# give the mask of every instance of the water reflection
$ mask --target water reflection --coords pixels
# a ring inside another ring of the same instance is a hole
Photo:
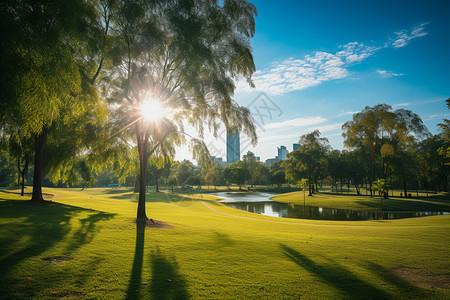
[[[449,214],[448,212],[399,212],[387,211],[383,212],[379,211],[359,211],[342,209],[318,207],[298,205],[277,202],[269,199],[273,195],[264,193],[217,193],[216,196],[223,198],[222,202],[228,206],[234,208],[254,213],[270,216],[288,218],[312,219],[319,220],[335,220],[346,221],[392,219]]]

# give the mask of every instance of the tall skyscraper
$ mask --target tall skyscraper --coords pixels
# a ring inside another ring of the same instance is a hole
[[[278,157],[277,155],[278,160],[282,161],[287,159],[288,150],[287,149],[285,146],[279,146],[281,147],[276,149],[278,149]]]
[[[230,164],[240,160],[240,139],[239,132],[236,130],[232,131],[227,131],[227,164]]]
[[[294,143],[293,146],[293,151],[297,150],[300,146],[300,144],[298,143]]]

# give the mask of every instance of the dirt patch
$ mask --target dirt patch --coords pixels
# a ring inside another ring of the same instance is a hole
[[[413,284],[421,287],[432,288],[450,289],[450,279],[448,276],[432,275],[420,273],[416,270],[407,268],[397,268],[395,269],[391,269],[392,273]]]
[[[73,258],[69,256],[51,256],[53,257],[48,257],[42,258],[42,260],[43,262],[51,264],[55,264],[64,262],[72,260]]]
[[[159,229],[172,229],[173,227],[173,226],[165,222],[157,220],[151,219],[150,219],[145,222],[145,227]],[[132,221],[135,223],[136,223],[136,221]]]

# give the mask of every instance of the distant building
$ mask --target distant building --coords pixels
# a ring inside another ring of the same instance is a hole
[[[256,161],[260,161],[260,157],[259,156],[255,156],[256,155],[252,152],[248,150],[247,153],[247,155],[253,155],[255,158]]]
[[[239,132],[236,130],[232,131],[227,131],[227,164],[230,164],[240,160],[240,139]]]
[[[213,163],[216,163],[220,165],[221,166],[226,166],[226,164],[221,157],[219,157],[211,156],[211,161],[212,159]]]
[[[277,155],[278,160],[283,161],[287,159],[287,154],[289,153],[286,147],[284,146],[279,146],[281,147],[276,149],[278,149],[278,157]]]
[[[223,162],[222,158],[220,157],[211,156],[211,160],[216,163],[220,163],[219,164]]]
[[[265,161],[265,165],[269,167],[275,163],[279,161],[280,160],[276,157],[274,158],[268,159]]]
[[[300,144],[296,143],[294,143],[293,146],[293,151],[297,150],[300,146]]]

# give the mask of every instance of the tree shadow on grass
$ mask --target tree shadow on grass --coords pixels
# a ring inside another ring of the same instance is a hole
[[[120,194],[118,193],[114,194],[113,193],[111,197],[110,195],[108,198],[120,200],[128,200],[134,202],[138,202],[138,194],[134,193],[126,192],[124,192]]]
[[[0,246],[2,256],[0,260],[0,293],[6,297],[14,298],[14,286],[18,283],[11,273],[16,266],[25,260],[38,256],[55,245],[60,241],[67,238],[72,246],[69,250],[73,250],[91,241],[95,233],[95,224],[100,221],[111,218],[113,214],[52,202],[47,202],[43,204],[34,204],[29,201],[15,200],[5,200],[0,202]],[[87,212],[92,213],[85,220],[85,225],[75,233],[73,242],[68,235],[72,229],[70,223],[71,219],[81,212]],[[28,291],[33,294],[36,291]]]
[[[152,280],[150,288],[150,294],[152,299],[187,299],[191,298],[187,289],[187,283],[183,275],[179,273],[179,267],[177,262],[174,257],[170,258],[162,254],[161,250],[158,248],[150,254],[150,261],[152,272]]]
[[[116,215],[109,213],[101,212],[97,212],[92,214],[85,218],[80,220],[81,226],[74,232],[72,237],[67,247],[69,253],[74,251],[83,245],[91,242],[97,232],[96,225],[98,221],[104,221],[112,219]]]
[[[187,289],[187,284],[183,276],[178,271],[178,264],[174,258],[170,259],[164,256],[159,248],[158,248],[150,254],[150,265],[152,272],[150,290],[151,299],[186,299],[190,298]],[[138,299],[142,298],[143,294],[142,290],[143,286],[142,278],[145,235],[145,224],[136,223],[136,238],[135,251],[132,268],[125,299]]]
[[[320,278],[330,286],[337,289],[348,297],[356,299],[389,299],[393,297],[384,291],[361,279],[356,275],[347,269],[335,263],[328,265],[318,265],[313,261],[299,252],[283,244],[279,244],[284,253],[288,258],[299,266],[314,274]]]
[[[216,242],[221,246],[223,247],[227,246],[231,246],[235,244],[235,242],[233,239],[232,240],[228,234],[216,231],[213,231],[213,237]]]
[[[140,294],[142,273],[143,262],[143,258],[145,235],[145,224],[137,222],[136,225],[136,236],[135,251],[132,268],[130,279],[128,284],[128,288],[126,294],[126,299],[139,299]]]

